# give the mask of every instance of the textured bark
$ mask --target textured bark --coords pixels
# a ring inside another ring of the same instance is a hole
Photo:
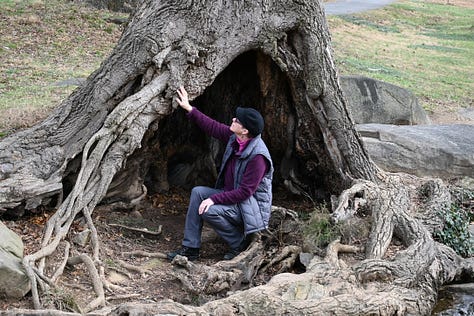
[[[92,232],[92,260],[82,256],[84,262],[94,263],[99,272],[94,279],[102,280],[99,245],[91,214],[98,203],[129,202],[134,205],[146,192],[156,193],[174,186],[189,186],[213,183],[223,148],[218,143],[205,137],[185,117],[182,111],[174,111],[173,98],[178,87],[185,86],[196,106],[219,121],[230,121],[237,106],[253,106],[263,113],[266,124],[263,136],[270,149],[276,167],[275,186],[284,185],[291,192],[315,198],[328,198],[332,194],[343,193],[335,204],[334,221],[359,217],[360,205],[365,204],[370,217],[371,231],[365,249],[365,258],[354,265],[338,259],[338,252],[358,250],[351,246],[332,244],[325,258],[315,258],[305,274],[279,274],[267,284],[246,290],[200,307],[190,307],[171,302],[147,306],[124,305],[114,311],[114,315],[159,313],[194,314],[267,314],[402,315],[428,315],[435,301],[439,286],[456,278],[473,266],[456,256],[452,250],[434,242],[425,226],[411,214],[418,213],[410,206],[411,194],[408,185],[378,169],[368,156],[356,132],[340,88],[332,56],[328,29],[320,3],[312,0],[290,1],[147,1],[136,10],[111,56],[49,118],[32,128],[7,137],[0,142],[0,211],[17,215],[40,206],[58,208],[47,224],[41,250],[25,257],[24,264],[32,283],[34,306],[41,308],[39,290],[52,282],[43,273],[46,258],[57,251],[78,214],[83,214]],[[215,266],[210,279],[203,285],[189,273],[181,278],[191,288],[213,292],[232,289],[262,268],[261,248],[257,245],[239,259],[248,266]],[[392,258],[387,258],[387,251],[395,236],[401,240],[405,248]],[[286,249],[288,257],[281,256],[282,269],[293,260],[301,245]],[[427,213],[446,201],[443,191],[432,205],[425,208]],[[438,219],[426,214],[418,216],[435,228]],[[183,262],[188,271],[210,272],[202,267]],[[433,185],[433,191],[440,192],[442,185]],[[98,302],[103,302],[102,292],[98,291]]]

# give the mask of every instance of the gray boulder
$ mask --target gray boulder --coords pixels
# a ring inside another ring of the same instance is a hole
[[[370,78],[359,76],[341,76],[340,81],[341,87],[348,102],[348,107],[356,124],[377,123],[385,124],[404,125],[432,124],[427,114],[419,104],[417,99],[409,90],[381,81]]]
[[[430,176],[444,178],[467,177],[474,178],[474,125],[461,124],[445,125],[425,125],[399,126],[383,124],[360,124],[356,127],[369,154],[376,164],[386,171],[395,172],[403,172],[419,176]]]
[[[23,244],[21,238],[0,221],[0,296],[3,296],[15,298],[20,298],[30,291],[31,288],[29,280],[24,271],[22,263],[23,253]]]

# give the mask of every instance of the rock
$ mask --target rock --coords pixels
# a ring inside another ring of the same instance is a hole
[[[304,267],[308,269],[312,259],[314,258],[314,255],[311,253],[305,253],[303,252],[299,254],[299,259],[301,263],[302,263]]]
[[[385,124],[404,125],[432,124],[427,114],[419,104],[417,99],[409,90],[381,81],[370,78],[359,76],[342,76],[340,79],[341,87],[348,102],[348,107],[356,124],[377,123]]]
[[[21,298],[29,292],[31,288],[29,280],[24,271],[22,263],[23,253],[23,244],[21,238],[0,221],[0,296],[4,295],[8,297],[17,298]]]
[[[85,229],[85,230],[74,235],[73,240],[74,243],[83,247],[84,247],[89,243],[91,236],[91,230],[89,229]]]
[[[89,4],[98,9],[104,9],[116,12],[131,13],[134,9],[139,3],[139,1],[137,0],[85,0],[86,3]]]
[[[474,283],[462,283],[460,284],[450,284],[443,287],[443,288],[448,289],[454,292],[469,293],[474,293]]]
[[[455,181],[453,181],[453,184],[459,187],[466,188],[466,189],[474,191],[474,178],[468,177],[462,177],[458,179],[455,179]]]
[[[442,287],[439,293],[439,297],[440,299],[438,303],[443,309],[440,313],[433,313],[433,315],[441,316],[462,315],[474,315],[474,283],[466,283],[464,284],[452,284]]]
[[[128,282],[129,281],[128,277],[124,274],[114,271],[110,271],[108,274],[108,281],[112,283],[113,284],[124,284]]]
[[[15,256],[19,258],[23,258],[24,247],[21,238],[14,232],[7,227],[4,223],[0,221],[0,248],[5,251],[10,253]]]
[[[118,25],[122,25],[127,23],[128,21],[128,17],[111,17],[107,19],[108,22],[113,23]]]
[[[395,172],[403,172],[420,176],[430,176],[443,178],[468,177],[474,178],[474,125],[455,124],[451,125],[427,125],[399,126],[383,124],[361,124],[356,127],[369,154],[376,164],[386,171]]]

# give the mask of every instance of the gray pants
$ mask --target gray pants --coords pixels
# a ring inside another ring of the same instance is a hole
[[[201,202],[210,196],[217,193],[222,192],[222,190],[201,186],[197,186],[192,189],[189,205],[186,218],[184,233],[183,246],[195,248],[200,248],[201,244],[201,234],[204,221],[207,223],[216,231],[218,235],[224,239],[231,248],[237,248],[244,239],[242,216],[237,204],[231,205],[211,205],[206,212],[199,216],[198,208]]]

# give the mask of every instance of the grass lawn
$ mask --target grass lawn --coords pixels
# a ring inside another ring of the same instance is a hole
[[[451,107],[456,108],[474,106],[474,3],[464,2],[463,6],[445,4],[447,1],[430,1],[400,0],[384,8],[356,15],[334,16],[328,17],[337,67],[341,74],[359,74],[385,81],[410,89],[418,96],[424,108],[430,111],[443,111],[442,107]]]
[[[88,7],[63,0],[0,0],[0,133],[19,128],[26,127],[43,118],[77,87],[71,85],[59,86],[57,83],[70,78],[84,78],[97,68],[112,50],[121,33],[119,25],[108,22],[108,18],[117,15],[108,11],[94,10]]]
[[[329,16],[328,20],[337,66],[341,74],[360,74],[392,83],[412,90],[419,98],[424,108],[435,113],[474,105],[474,0],[400,0],[384,8],[357,15]],[[108,11],[91,9],[77,2],[62,0],[0,0],[0,136],[19,128],[30,126],[43,118],[75,89],[74,85],[58,86],[58,82],[73,78],[86,78],[111,52],[122,31],[121,27],[108,21],[110,17],[119,15]]]

